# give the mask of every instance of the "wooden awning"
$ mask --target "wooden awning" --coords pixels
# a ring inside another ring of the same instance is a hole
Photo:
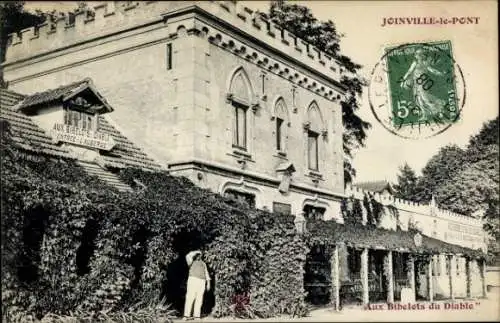
[[[420,254],[447,254],[462,255],[474,258],[483,258],[487,255],[480,251],[448,243],[425,235],[421,235],[421,239],[414,239],[419,232],[414,230],[406,231],[398,230],[396,231],[370,227],[361,225],[343,224],[337,223],[333,220],[326,221],[318,220],[309,220],[307,226],[307,235],[312,243],[330,243],[334,244],[343,243],[348,246],[358,248],[382,249],[387,250]]]

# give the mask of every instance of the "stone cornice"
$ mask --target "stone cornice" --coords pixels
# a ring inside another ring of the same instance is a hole
[[[296,85],[309,90],[332,101],[337,101],[344,95],[346,90],[340,83],[338,79],[334,79],[324,73],[319,69],[315,69],[291,56],[269,45],[264,41],[240,30],[234,28],[227,22],[198,7],[192,8],[197,12],[194,29],[195,27],[199,36],[206,37],[210,43],[236,55],[259,66],[266,71],[287,79]],[[168,13],[164,16],[168,19]]]
[[[268,186],[277,188],[280,182],[279,178],[256,172],[250,171],[211,161],[200,159],[189,159],[191,160],[173,161],[168,163],[168,170],[175,173],[176,168],[181,167],[184,165],[190,168],[197,166],[201,166],[205,169],[211,169],[214,171],[219,171],[224,173],[224,175],[231,174],[238,176],[244,176],[255,181],[255,183],[265,184]],[[318,194],[318,196],[332,200],[339,200],[342,198],[346,197],[343,193],[335,192],[318,188],[300,183],[294,183],[292,182],[290,186],[290,191],[298,192],[299,193]]]
[[[341,70],[339,64],[335,59],[268,21],[261,15],[254,13],[251,9],[238,7],[229,2],[198,2],[185,4],[145,1],[125,5],[120,10],[115,3],[100,4],[94,7],[94,12],[82,11],[72,13],[74,21],[71,25],[68,17],[59,17],[48,23],[22,30],[19,34],[10,34],[11,41],[7,54],[7,60],[3,65],[8,70],[49,56],[54,57],[79,46],[156,24],[163,19],[168,20],[167,28],[171,28],[172,33],[176,32],[175,26],[170,26],[170,20],[180,16],[188,18],[191,12],[198,22],[204,19],[207,38],[221,36],[221,45],[233,43],[236,48],[226,48],[239,55],[249,55],[240,51],[243,45],[250,53],[249,59],[256,58],[257,63],[267,70],[291,80],[296,84],[315,92],[331,100],[341,99],[339,93],[345,93],[339,81]],[[194,25],[194,31],[199,32],[203,30]],[[218,32],[216,28],[223,28],[224,32]],[[186,26],[189,31],[193,26]],[[157,14],[166,11],[164,15]],[[260,48],[251,48],[252,45]]]

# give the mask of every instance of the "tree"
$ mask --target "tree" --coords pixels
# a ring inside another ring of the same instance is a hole
[[[438,153],[429,160],[422,170],[422,174],[417,183],[417,191],[414,200],[418,202],[429,202],[433,195],[438,203],[442,203],[442,197],[435,192],[446,183],[453,181],[453,177],[465,167],[465,151],[456,145],[448,145],[440,149]]]
[[[342,112],[342,120],[344,128],[343,142],[344,158],[344,178],[346,183],[351,182],[355,174],[355,170],[352,166],[351,162],[353,151],[358,148],[364,146],[367,135],[366,131],[371,127],[370,123],[363,120],[356,113],[359,109],[360,105],[359,101],[363,92],[363,86],[367,85],[367,81],[357,73],[362,66],[354,62],[348,57],[341,54],[340,41],[344,35],[339,33],[333,21],[319,21],[314,16],[309,8],[300,5],[287,3],[284,1],[272,1],[269,11],[269,17],[275,23],[335,58],[348,73],[342,76],[340,82],[347,90],[347,97],[341,102]]]
[[[417,201],[428,202],[434,196],[440,208],[463,214],[469,215],[478,211],[483,212],[485,217],[485,229],[498,243],[500,239],[500,224],[499,201],[500,197],[499,164],[499,117],[484,123],[479,132],[471,137],[465,150],[455,145],[443,147],[437,154],[430,159],[422,171],[422,175],[417,181],[415,197]]]
[[[482,160],[494,161],[498,162],[498,158],[499,132],[499,117],[497,116],[496,118],[485,122],[479,132],[475,135],[471,136],[468,143],[466,153],[467,162],[472,163]]]
[[[394,186],[395,192],[395,197],[396,197],[408,200],[414,200],[417,192],[417,182],[418,178],[414,170],[406,163],[401,167],[399,168],[400,174],[396,177],[398,177],[398,183]]]
[[[5,1],[0,3],[0,62],[5,61],[5,54],[7,46],[8,35],[15,32],[18,32],[23,29],[41,24],[46,19],[42,15],[30,13],[24,10],[24,1]],[[5,89],[6,85],[3,79],[3,70],[0,70],[0,87]]]

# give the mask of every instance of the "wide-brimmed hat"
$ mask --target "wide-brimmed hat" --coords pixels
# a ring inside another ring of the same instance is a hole
[[[195,251],[190,251],[186,256],[186,260],[189,266],[193,262],[193,258],[197,255],[201,255],[203,253],[199,250],[193,250]]]

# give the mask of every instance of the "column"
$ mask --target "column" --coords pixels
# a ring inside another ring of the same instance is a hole
[[[361,273],[362,287],[362,296],[363,304],[368,304],[369,302],[369,294],[368,273],[368,249],[364,248],[361,254],[361,270],[360,275]]]
[[[428,262],[427,266],[428,268],[427,272],[428,288],[428,298],[431,303],[433,300],[433,295],[434,291],[433,284],[433,277],[432,273],[433,261],[433,257],[431,256],[428,257]]]
[[[412,290],[413,301],[415,301],[416,297],[416,290],[415,271],[415,259],[413,255],[409,255],[408,264],[408,278],[411,290]]]
[[[472,282],[470,263],[470,258],[468,257],[465,258],[466,262],[465,265],[466,283],[466,296],[467,298],[471,298]]]
[[[456,276],[456,272],[455,256],[453,255],[449,255],[447,258],[447,259],[449,266],[450,269],[448,275],[449,273],[449,291],[450,299],[454,300],[454,298],[453,281]]]
[[[340,293],[339,295],[340,287],[340,275],[339,268],[340,270],[339,261],[339,249],[337,245],[333,247],[331,258],[331,303],[336,311],[340,310]]]
[[[486,298],[487,296],[486,274],[486,267],[485,260],[483,259],[479,259],[478,262],[479,267],[480,271],[481,279],[482,293],[482,297]]]
[[[384,276],[386,277],[387,283],[387,303],[394,303],[394,283],[393,270],[393,266],[392,251],[388,251],[385,257],[384,262]]]

